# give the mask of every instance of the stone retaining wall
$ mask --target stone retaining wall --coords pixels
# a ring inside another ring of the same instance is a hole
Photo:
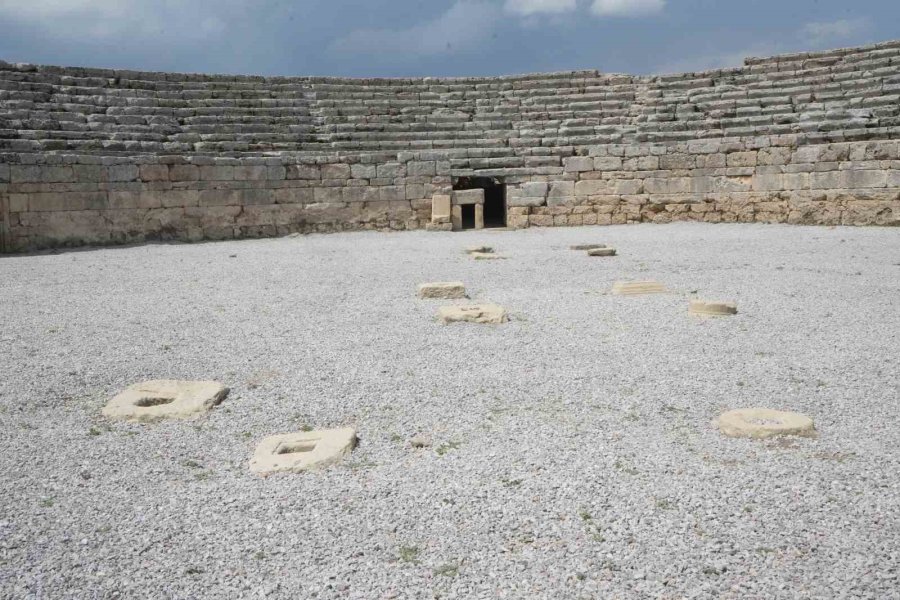
[[[10,251],[90,244],[115,244],[155,240],[195,241],[365,229],[415,229],[424,227],[431,219],[431,197],[438,193],[450,194],[449,161],[384,161],[382,156],[363,156],[342,160],[277,158],[215,158],[204,156],[177,156],[126,158],[42,154],[8,156],[0,168],[0,203],[5,213],[5,248]]]
[[[451,169],[450,159],[435,160],[432,153],[408,153],[401,162],[374,155],[343,158],[344,162],[290,158],[217,158],[194,156],[123,158],[58,155],[26,155],[0,165],[0,199],[5,215],[5,243],[8,251],[72,245],[125,243],[149,240],[203,240],[366,229],[421,229],[432,220],[432,196],[450,194],[452,176],[476,174],[502,178],[506,183],[510,227],[610,224],[688,220],[711,222],[753,222],[837,225],[900,225],[900,141],[853,142],[802,146],[778,145],[779,140],[760,139],[720,140],[666,145],[606,145],[582,149],[584,154],[557,158],[537,173],[524,174],[512,169]]]

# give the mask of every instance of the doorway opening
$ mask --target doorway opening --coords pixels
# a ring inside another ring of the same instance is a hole
[[[459,177],[453,187],[453,190],[484,189],[483,223],[485,228],[502,228],[507,226],[506,193],[506,186],[499,178],[485,177]],[[463,207],[463,229],[474,228],[474,217],[471,225],[467,225],[465,207]]]
[[[476,220],[475,217],[475,205],[461,205],[462,221],[462,229],[465,230],[470,229],[474,229]]]

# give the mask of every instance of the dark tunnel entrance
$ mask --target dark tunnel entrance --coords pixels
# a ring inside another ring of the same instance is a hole
[[[483,177],[459,177],[453,187],[454,190],[484,189],[483,219],[485,228],[502,228],[507,226],[506,194],[505,185],[499,178]],[[474,219],[470,225],[463,214],[463,229],[474,228]]]

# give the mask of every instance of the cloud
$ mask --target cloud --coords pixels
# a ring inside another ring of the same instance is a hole
[[[504,8],[507,12],[525,17],[538,14],[559,14],[574,11],[577,7],[576,0],[505,0]]]
[[[57,38],[102,41],[119,39],[154,38],[178,39],[187,41],[203,39],[222,34],[227,28],[225,22],[219,16],[222,6],[211,6],[205,10],[201,4],[183,0],[32,0],[25,2],[18,0],[0,0],[0,18],[41,29]],[[240,0],[225,0],[224,4],[233,3]]]
[[[762,41],[737,51],[725,50],[712,50],[705,54],[662,63],[655,68],[653,73],[671,73],[692,72],[743,66],[745,57],[766,57],[808,50],[812,47],[821,47],[846,41],[856,44],[866,43],[864,37],[873,27],[872,19],[866,17],[851,19],[845,19],[828,22],[814,22],[805,24],[792,35],[780,40],[771,39]]]
[[[849,39],[866,33],[872,26],[872,20],[866,16],[852,19],[842,19],[829,22],[811,22],[803,26],[800,33],[808,43],[816,45],[831,43]]]
[[[478,48],[492,33],[501,16],[499,7],[493,3],[479,0],[458,0],[451,8],[432,20],[404,29],[357,29],[331,43],[328,49],[333,53],[350,56],[389,56],[392,60],[403,59],[413,60],[420,56],[433,56],[463,53]]]
[[[777,44],[760,44],[735,51],[717,51],[686,58],[664,62],[653,69],[654,74],[686,73],[739,67],[743,65],[746,58],[752,56],[768,56],[787,51],[785,47]]]
[[[591,12],[595,15],[601,17],[636,17],[652,15],[663,11],[667,0],[593,0],[591,7]]]

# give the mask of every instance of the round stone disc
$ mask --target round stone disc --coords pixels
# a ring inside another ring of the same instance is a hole
[[[780,411],[762,408],[749,408],[729,411],[722,414],[715,423],[723,434],[730,437],[760,439],[764,439],[776,436],[798,436],[811,437],[816,435],[813,419],[799,413]]]

